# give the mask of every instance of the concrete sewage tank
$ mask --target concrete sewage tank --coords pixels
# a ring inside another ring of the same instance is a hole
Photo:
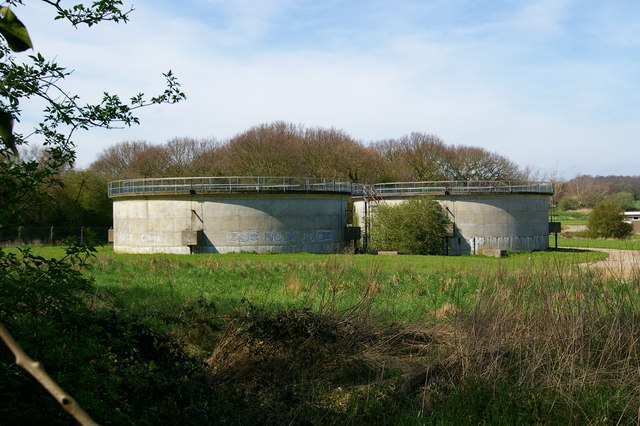
[[[549,243],[549,200],[553,192],[552,186],[545,182],[488,182],[471,181],[467,182],[402,182],[378,184],[362,188],[354,198],[354,205],[360,224],[366,224],[365,219],[375,214],[375,207],[380,204],[395,205],[402,203],[415,196],[430,195],[442,206],[453,225],[453,231],[447,239],[449,254],[480,254],[485,250],[511,250],[522,251],[547,250]],[[373,230],[365,229],[365,235]]]
[[[247,251],[293,253],[297,252],[328,253],[344,249],[347,244],[344,233],[347,222],[347,207],[352,188],[350,184],[333,180],[308,178],[270,177],[208,177],[204,178],[171,178],[122,180],[109,183],[108,193],[113,201],[113,237],[114,251],[118,253],[225,253]]]

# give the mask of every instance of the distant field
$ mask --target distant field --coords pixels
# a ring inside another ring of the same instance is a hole
[[[576,238],[572,238],[558,237],[558,247],[578,247],[588,249],[606,248],[611,249],[634,250],[640,250],[640,235],[635,235],[627,239],[618,240],[616,239],[598,239]],[[550,247],[554,247],[555,240],[552,235],[550,238]]]
[[[552,217],[553,221],[558,221],[562,223],[562,225],[587,225],[589,213],[590,212],[581,210],[582,211],[557,211],[552,213]]]

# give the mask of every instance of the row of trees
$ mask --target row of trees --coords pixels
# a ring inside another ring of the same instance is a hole
[[[86,170],[79,170],[68,167],[62,169],[55,179],[63,185],[51,185],[45,193],[34,192],[23,194],[22,223],[39,225],[110,227],[111,221],[111,204],[106,192],[108,181],[120,179],[152,177],[209,176],[289,176],[334,177],[358,183],[423,180],[517,180],[526,178],[526,173],[504,156],[476,147],[447,145],[437,136],[420,133],[412,133],[404,137],[376,142],[366,145],[354,139],[343,131],[333,129],[311,128],[278,122],[253,127],[224,142],[211,139],[174,138],[159,146],[146,141],[125,141],[106,148]],[[22,159],[34,163],[46,163],[49,156],[48,151],[32,147],[22,150]]]
[[[556,192],[554,196],[560,210],[572,210],[584,207],[591,208],[601,201],[608,200],[614,201],[624,209],[631,210],[637,207],[640,200],[640,176],[600,176],[580,175],[568,181],[559,183],[556,187]]]
[[[108,148],[99,155],[88,170],[117,178],[189,176],[246,175],[336,177],[359,183],[420,180],[499,180],[524,179],[526,174],[514,163],[502,155],[478,147],[446,145],[438,136],[414,132],[401,138],[381,141],[365,145],[341,130],[320,128],[310,128],[282,122],[274,122],[253,127],[224,142],[183,138],[172,139],[162,145],[154,145],[146,141],[123,142]]]

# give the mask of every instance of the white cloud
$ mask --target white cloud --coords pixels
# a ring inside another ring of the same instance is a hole
[[[430,30],[408,29],[377,34],[375,28],[346,28],[341,40],[322,45],[300,45],[294,50],[263,42],[297,1],[247,2],[198,1],[196,10],[223,14],[221,27],[212,25],[206,17],[179,13],[187,8],[167,9],[142,0],[129,25],[103,25],[87,30],[74,30],[61,23],[53,23],[37,7],[27,23],[43,52],[59,52],[59,62],[77,70],[68,83],[74,90],[93,101],[107,88],[126,97],[141,91],[152,94],[162,89],[162,72],[172,68],[182,83],[189,100],[174,106],[154,106],[140,112],[142,126],[115,132],[94,131],[78,137],[79,166],[87,166],[98,152],[110,144],[127,139],[145,139],[159,144],[175,136],[227,138],[259,123],[281,120],[313,126],[342,128],[356,138],[366,141],[400,136],[415,130],[438,134],[448,143],[480,146],[506,155],[521,164],[547,169],[557,167],[564,172],[637,174],[636,158],[640,155],[640,145],[631,139],[640,129],[632,118],[635,110],[627,105],[630,91],[638,90],[638,84],[630,84],[636,62],[623,72],[617,63],[595,57],[577,59],[552,51],[538,57],[531,57],[542,46],[526,41],[527,32],[566,37],[568,27],[563,24],[571,2],[540,1],[512,12],[491,15],[491,19],[453,28],[448,39],[444,22],[435,36]],[[359,32],[361,39],[369,33],[383,41],[365,49],[359,44],[350,46],[348,36]],[[397,11],[391,7],[377,15]]]
[[[538,0],[524,5],[513,18],[509,25],[521,31],[532,31],[548,33],[557,33],[562,31],[564,27],[563,22],[570,7],[575,2],[572,0]]]

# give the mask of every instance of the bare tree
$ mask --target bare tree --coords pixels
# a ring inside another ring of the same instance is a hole
[[[302,155],[305,172],[311,176],[324,177],[335,177],[347,179],[353,182],[374,182],[381,167],[381,156],[375,151],[367,148],[361,143],[355,140],[344,131],[334,129],[312,128],[305,131],[302,147]]]
[[[400,142],[396,139],[388,139],[377,141],[370,144],[370,149],[377,153],[380,159],[380,167],[376,182],[388,182],[407,181],[411,180],[411,171],[406,163],[402,160],[402,151]]]
[[[288,176],[301,174],[302,168],[302,162],[300,146],[302,142],[302,127],[282,122],[275,122],[256,126],[234,137],[228,142],[226,152],[230,173],[236,175]]]
[[[166,155],[167,164],[166,167],[166,174],[173,176],[194,176],[193,166],[198,158],[207,152],[213,149],[218,145],[215,139],[208,139],[172,138],[163,145]]]
[[[407,167],[411,174],[409,179],[417,181],[443,180],[445,178],[442,165],[445,157],[446,147],[443,141],[435,135],[414,132],[399,139],[399,145],[400,153],[399,158]]]
[[[125,174],[136,155],[150,147],[150,143],[146,141],[124,141],[107,148],[99,154],[96,160],[90,165],[89,170],[106,174],[111,176],[123,178],[130,177]]]
[[[477,180],[522,180],[524,177],[522,172],[516,164],[504,156],[491,152],[479,147],[463,146],[455,146],[447,149],[443,163],[443,172],[448,180],[470,181]]]
[[[165,147],[163,146],[150,146],[139,152],[132,158],[125,172],[128,176],[145,178],[166,177],[170,175],[168,172],[169,156]]]

